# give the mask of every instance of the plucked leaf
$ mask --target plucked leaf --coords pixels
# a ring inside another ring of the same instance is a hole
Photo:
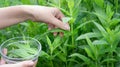
[[[72,18],[68,17],[63,17],[62,20],[64,23],[68,23],[68,21]]]
[[[29,54],[23,49],[16,49],[9,51],[9,54],[12,54],[14,58],[14,54],[15,56],[16,54],[17,58],[24,58],[30,56],[30,54]]]

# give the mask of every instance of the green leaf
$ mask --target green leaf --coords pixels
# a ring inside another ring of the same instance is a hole
[[[109,44],[104,40],[96,40],[91,44],[98,45],[102,45]]]
[[[75,6],[79,8],[79,6],[82,0],[77,1],[79,0],[76,1],[77,3]]]
[[[88,56],[94,60],[95,60],[94,56],[90,49],[86,48],[85,49],[85,50]]]
[[[58,58],[59,56],[60,60],[63,60],[61,61],[66,62],[66,55],[65,54],[61,52],[60,54],[60,51],[57,55]]]
[[[97,16],[101,22],[103,26],[104,24],[104,27],[107,23],[106,21],[107,17],[107,14],[106,16],[105,10],[95,5],[94,4],[94,8],[95,12],[92,13]],[[107,26],[108,26],[108,25],[107,24]]]
[[[77,57],[83,60],[86,64],[90,64],[92,61],[90,59],[83,55],[76,53],[72,53],[74,54],[70,55],[70,57]]]
[[[88,38],[94,38],[101,37],[101,34],[99,33],[89,32],[91,33],[87,33],[79,36],[79,38],[78,36],[76,40],[86,39],[86,35]]]
[[[29,24],[25,22],[24,23],[20,23],[20,25],[27,27],[29,26]]]
[[[120,19],[116,18],[113,18],[110,22],[110,26],[112,27],[116,25],[120,22]]]
[[[19,43],[18,47],[19,49],[23,49],[27,52],[33,54],[37,53],[37,49],[33,48],[30,47],[29,44],[21,45],[23,44],[20,45]]]
[[[14,55],[18,56],[15,58],[22,58],[29,57],[31,55],[29,54],[23,49],[16,49],[9,51],[9,54],[12,54],[14,58]]]
[[[115,12],[110,9],[112,8],[109,3],[108,5],[107,3],[106,12],[108,19],[111,19],[114,13]]]
[[[89,23],[93,22],[95,20],[89,20],[91,21],[87,21],[77,26],[77,29],[76,27],[75,31],[80,28],[81,28]]]
[[[76,60],[72,58],[67,60],[68,61],[75,62],[79,64],[79,61]]]
[[[116,62],[117,60],[113,58],[108,58],[104,59],[101,63],[108,62]]]
[[[67,0],[69,9],[72,10],[74,7],[74,0]]]
[[[38,0],[39,5],[46,5],[47,4],[46,0]]]
[[[86,38],[87,42],[90,47],[91,51],[92,52],[94,57],[95,57],[96,60],[97,58],[97,51],[96,47],[92,44],[91,40],[87,37]],[[94,58],[93,59],[94,61]]]
[[[68,12],[69,11],[62,8],[58,8],[64,13],[65,13],[65,14],[70,16],[70,13]]]
[[[51,58],[50,57],[50,55],[44,51],[41,51],[40,56],[41,57]]]
[[[54,50],[61,45],[61,37],[59,36],[57,37],[56,37],[53,43],[52,42],[53,48]]]
[[[30,6],[31,2],[30,0],[22,0],[20,1],[24,4],[28,4],[27,5],[29,4]]]
[[[62,20],[64,23],[68,23],[70,19],[71,21],[71,18],[69,17],[63,17]]]
[[[53,47],[51,41],[48,36],[46,36],[47,40],[47,42],[49,46],[51,53],[53,53]]]
[[[106,36],[107,33],[105,29],[99,24],[95,22],[93,22],[102,34],[104,36]]]
[[[104,4],[104,0],[95,0],[95,2],[99,7],[103,8]]]
[[[29,43],[25,44],[25,43],[21,43],[21,42],[15,42],[15,43],[13,43],[7,46],[7,49],[8,49],[8,56],[11,56],[13,58],[13,57],[16,57],[19,58],[20,57],[20,58],[24,58],[28,56],[29,57],[30,55],[33,55],[36,54],[38,50],[35,48],[34,47],[30,47],[30,44]],[[23,54],[20,54],[19,52],[23,52]],[[18,54],[20,54],[19,56]],[[24,56],[23,54],[25,54]],[[19,53],[17,54],[17,53]],[[18,50],[18,51],[17,51]],[[16,53],[15,52],[16,52]],[[22,55],[22,56],[21,56]]]

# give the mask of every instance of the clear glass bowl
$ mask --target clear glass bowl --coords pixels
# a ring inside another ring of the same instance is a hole
[[[37,61],[39,54],[40,56],[41,49],[41,45],[39,41],[33,38],[29,37],[15,37],[10,39],[9,39],[2,43],[0,47],[0,52],[3,59],[8,63],[15,63],[28,60]],[[7,49],[7,54],[6,56],[3,52],[3,49]]]

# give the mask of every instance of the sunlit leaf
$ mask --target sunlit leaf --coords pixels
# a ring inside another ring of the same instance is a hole
[[[71,18],[69,17],[63,17],[62,20],[64,23],[68,23]]]
[[[94,38],[101,37],[101,34],[97,33],[89,32],[91,33],[87,33],[79,36],[79,38],[78,36],[76,40],[86,39],[86,35],[88,38]]]
[[[96,40],[92,42],[94,43],[92,44],[96,45],[100,45],[109,44],[104,40]]]
[[[86,64],[90,64],[91,62],[91,60],[87,57],[83,55],[76,53],[72,53],[74,54],[70,55],[70,57],[77,57],[83,60]]]

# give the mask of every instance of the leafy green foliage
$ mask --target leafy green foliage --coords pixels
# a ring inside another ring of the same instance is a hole
[[[119,67],[120,59],[120,44],[119,46],[120,40],[120,18],[120,1],[118,0],[15,0],[13,4],[13,0],[1,0],[0,5],[1,7],[6,6],[22,4],[27,4],[32,5],[34,4],[46,6],[51,6],[59,8],[64,14],[66,16],[68,16],[60,20],[64,22],[65,23],[69,22],[71,29],[70,31],[66,31],[59,29],[47,30],[47,25],[43,23],[34,23],[31,21],[26,21],[25,23],[21,23],[4,29],[0,31],[0,41],[1,43],[5,40],[12,37],[21,36],[28,36],[33,37],[37,39],[41,42],[43,48],[38,61],[37,67]],[[64,37],[56,36],[51,35],[55,32],[61,33],[64,33]],[[31,51],[29,52],[25,52],[25,55],[26,56],[32,53],[31,48],[27,49],[24,49]],[[19,56],[20,55],[24,56],[24,55],[20,54],[19,55],[16,51],[12,53],[14,53]],[[16,48],[24,48],[23,46],[20,46]],[[23,50],[20,49],[19,52],[25,50],[21,49]]]

